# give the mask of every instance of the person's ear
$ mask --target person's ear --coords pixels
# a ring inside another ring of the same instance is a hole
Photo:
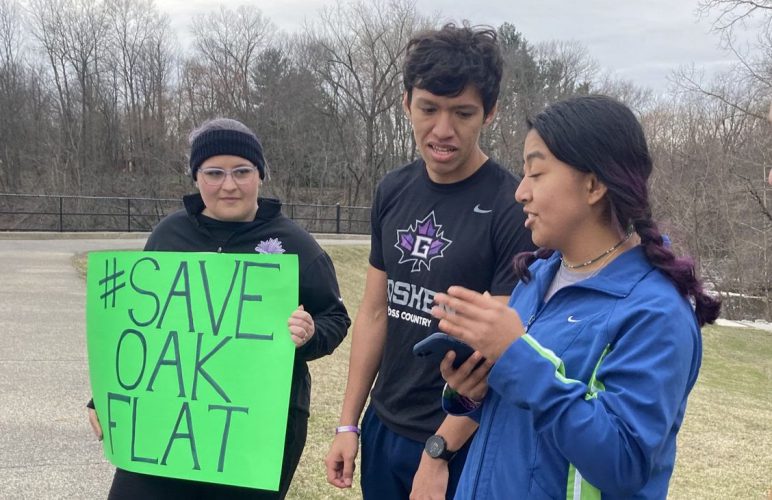
[[[494,119],[497,112],[497,104],[495,104],[491,109],[488,114],[484,119],[483,124],[485,126],[489,125],[493,120]]]
[[[403,109],[407,116],[410,116],[410,106],[408,98],[408,93],[409,92],[405,91],[403,92],[402,105]]]
[[[588,173],[585,182],[588,198],[587,198],[589,205],[594,205],[601,201],[605,196],[608,190],[607,186],[593,173]]]

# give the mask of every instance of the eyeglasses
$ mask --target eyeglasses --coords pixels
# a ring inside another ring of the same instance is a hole
[[[199,174],[203,180],[207,185],[216,186],[222,185],[229,174],[237,185],[249,184],[254,178],[257,172],[257,168],[253,166],[239,166],[229,170],[218,167],[207,167],[199,170]]]

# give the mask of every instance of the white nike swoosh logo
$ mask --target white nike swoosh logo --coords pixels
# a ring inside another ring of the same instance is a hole
[[[485,210],[485,209],[480,208],[480,205],[478,204],[474,207],[473,211],[476,213],[483,214],[491,213],[492,211],[492,209]]]
[[[572,314],[571,316],[569,316],[567,320],[571,323],[577,323],[581,321],[582,320],[576,319],[574,318]]]

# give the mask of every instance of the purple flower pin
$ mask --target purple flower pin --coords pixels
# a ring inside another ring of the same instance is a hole
[[[283,254],[285,250],[282,245],[282,242],[277,238],[269,238],[268,240],[262,241],[254,248],[258,253],[265,254]]]

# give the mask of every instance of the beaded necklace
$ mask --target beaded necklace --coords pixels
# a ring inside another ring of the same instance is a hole
[[[567,263],[561,256],[561,265],[567,269],[573,270],[582,268],[593,264],[597,262],[612,253],[629,240],[633,233],[634,232],[630,231],[618,242],[610,248],[605,251],[596,257],[582,263],[574,265]]]

